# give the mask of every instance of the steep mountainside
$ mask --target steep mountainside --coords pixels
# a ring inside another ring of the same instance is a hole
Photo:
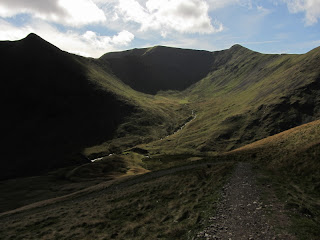
[[[132,87],[134,89],[145,93],[154,94],[161,90],[183,90],[205,77],[209,72],[213,64],[212,52],[172,48],[168,47],[157,46],[152,48],[136,49],[120,52],[108,53],[100,58],[101,61],[109,64],[114,74],[125,83]]]
[[[1,42],[0,47],[1,80],[2,138],[1,178],[33,174],[49,169],[87,161],[80,153],[84,147],[94,145],[111,138],[116,128],[126,117],[134,112],[134,106],[121,100],[113,94],[102,89],[93,82],[88,80],[86,75],[87,70],[83,64],[84,59],[62,51],[35,35],[31,33],[27,38],[16,42]]]
[[[37,174],[59,167],[88,162],[87,156],[105,155],[111,153],[120,152],[139,143],[155,140],[173,131],[183,123],[190,113],[188,107],[180,104],[178,99],[169,99],[165,97],[155,97],[138,92],[123,83],[112,74],[108,65],[99,60],[77,56],[62,51],[33,33],[24,39],[12,42],[0,42],[0,62],[2,69],[2,82],[1,107],[4,114],[2,135],[5,140],[2,146],[4,150],[1,162],[0,179]],[[93,151],[89,150],[85,157],[83,149],[94,146]]]
[[[191,152],[224,151],[232,149],[280,132],[307,122],[318,119],[320,115],[320,48],[315,49],[306,54],[298,55],[263,54],[255,52],[235,44],[231,49],[213,53],[214,64],[207,76],[189,88],[182,92],[180,96],[185,100],[196,113],[197,117],[181,131],[167,139],[150,144],[146,148],[156,151],[164,149],[174,152]]]

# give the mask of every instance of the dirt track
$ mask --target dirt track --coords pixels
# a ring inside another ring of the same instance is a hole
[[[286,233],[278,233],[275,229],[274,222],[266,216],[266,212],[275,210],[273,205],[264,205],[263,201],[261,201],[261,192],[256,183],[255,176],[250,163],[239,163],[236,168],[229,182],[224,186],[221,199],[217,206],[217,215],[210,218],[210,225],[202,231],[198,233],[194,239],[198,240],[203,239],[209,240],[214,239],[240,240],[245,239],[257,239],[261,240],[270,239],[295,239]],[[283,214],[279,210],[276,217],[284,218]]]

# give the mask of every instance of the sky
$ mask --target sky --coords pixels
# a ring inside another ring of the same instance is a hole
[[[30,33],[35,33],[46,40],[63,50],[84,56],[97,58],[108,52],[125,50],[135,48],[151,47],[158,45],[214,51],[228,48],[235,44],[240,44],[252,50],[264,53],[305,53],[320,45],[320,0],[0,0],[0,40],[18,40],[24,38]]]

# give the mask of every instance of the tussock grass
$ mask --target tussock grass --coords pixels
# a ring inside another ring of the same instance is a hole
[[[0,212],[4,212],[45,200],[59,197],[85,190],[91,187],[95,186],[99,187],[99,184],[107,184],[133,175],[137,175],[145,173],[149,171],[143,167],[142,156],[135,153],[129,153],[125,155],[115,155],[104,157],[102,160],[91,163],[55,170],[43,175],[31,177],[20,178],[3,181],[0,181]]]
[[[210,168],[206,167],[184,171],[154,179],[109,193],[98,192],[88,196],[41,209],[35,215],[32,211],[19,214],[19,221],[9,217],[3,223],[0,228],[4,239],[33,239],[37,238],[54,239],[177,239],[187,239],[193,236],[195,232],[206,225],[206,220],[215,210],[215,203],[218,198],[220,189],[232,168],[232,163],[213,164]]]

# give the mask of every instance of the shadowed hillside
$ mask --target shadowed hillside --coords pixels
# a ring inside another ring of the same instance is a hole
[[[1,179],[37,174],[53,169],[70,165],[88,162],[88,157],[103,156],[113,153],[122,151],[137,144],[158,139],[174,131],[187,119],[191,112],[188,107],[179,103],[179,98],[156,97],[137,92],[112,75],[109,66],[99,60],[77,56],[62,51],[34,34],[31,34],[23,40],[11,42],[0,42],[0,63],[2,67],[2,106],[4,118],[3,136],[5,140],[3,146],[4,152],[2,160],[3,166],[0,172]],[[93,146],[93,150],[85,151],[84,149]]]
[[[3,128],[2,133],[3,138],[0,177],[4,178],[38,173],[54,168],[89,161],[79,154],[84,147],[94,145],[111,138],[115,130],[125,117],[129,115],[134,111],[134,107],[120,100],[113,94],[105,91],[86,78],[87,70],[81,62],[85,59],[62,51],[34,34],[30,34],[27,38],[14,42],[0,42],[0,58],[2,99],[1,103]]]
[[[134,89],[145,93],[154,94],[161,90],[183,90],[205,77],[209,72],[213,64],[213,57],[211,52],[205,51],[181,49],[167,47],[157,46],[152,48],[136,49],[120,52],[108,53],[100,58],[101,61],[109,64],[114,74],[124,82]]]
[[[181,49],[157,46],[152,48],[138,49],[106,54],[99,59],[84,58],[64,52],[34,34],[30,34],[26,39],[14,42],[0,42],[2,74],[2,107],[4,114],[4,125],[3,135],[5,139],[1,178],[34,174],[51,169],[72,164],[87,162],[89,158],[106,156],[112,153],[119,153],[138,145],[147,154],[206,154],[211,152],[218,153],[227,151],[316,119],[320,118],[320,60],[320,48],[315,49],[306,54],[296,55],[263,54],[252,51],[239,45],[235,45],[227,50],[213,52]]]

